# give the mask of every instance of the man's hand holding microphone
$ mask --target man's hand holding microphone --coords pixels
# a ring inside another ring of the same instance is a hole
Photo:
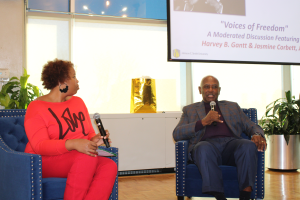
[[[213,124],[215,127],[219,121],[220,124],[224,122],[220,120],[221,115],[216,111],[215,110],[216,103],[213,101],[210,102],[211,109],[206,116],[206,117],[201,120],[203,126],[205,126]]]

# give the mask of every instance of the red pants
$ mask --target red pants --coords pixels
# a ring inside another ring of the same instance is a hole
[[[107,200],[111,193],[115,180],[117,173],[117,167],[116,163],[112,160],[108,158],[97,156],[99,157],[92,157],[74,150],[69,152],[61,155],[53,156],[42,156],[42,172],[43,178],[54,177],[67,178],[66,188],[64,195],[64,200]]]

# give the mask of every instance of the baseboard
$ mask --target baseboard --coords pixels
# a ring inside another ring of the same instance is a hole
[[[175,173],[175,169],[173,168],[163,168],[159,169],[150,169],[136,170],[124,171],[120,171],[118,172],[118,176],[126,176],[143,175],[159,174],[174,173]]]

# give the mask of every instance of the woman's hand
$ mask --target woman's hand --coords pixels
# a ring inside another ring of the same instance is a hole
[[[93,157],[96,157],[97,155],[97,151],[96,153],[97,148],[97,144],[96,142],[84,139],[70,139],[72,140],[67,140],[65,144],[66,147],[68,151],[73,150],[77,150],[79,152],[89,155]]]
[[[95,142],[97,145],[98,146],[102,145],[104,143],[103,140],[104,139],[108,139],[108,142],[111,143],[111,139],[110,141],[109,136],[110,134],[108,130],[104,130],[106,131],[106,136],[104,137],[100,135],[102,134],[99,134],[95,135],[92,139],[91,137],[91,141]]]

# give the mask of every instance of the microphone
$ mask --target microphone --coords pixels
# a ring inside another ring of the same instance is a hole
[[[215,111],[215,107],[216,105],[215,101],[211,101],[210,104],[212,112],[213,111]],[[215,121],[211,123],[213,124],[211,125],[216,126],[217,124],[217,122]]]
[[[98,127],[100,133],[102,137],[106,136],[106,131],[104,129],[103,124],[100,118],[100,114],[99,113],[95,113],[93,116],[93,117],[95,120]],[[110,146],[109,141],[108,143],[108,139],[103,139],[104,142],[107,148],[111,147]]]

